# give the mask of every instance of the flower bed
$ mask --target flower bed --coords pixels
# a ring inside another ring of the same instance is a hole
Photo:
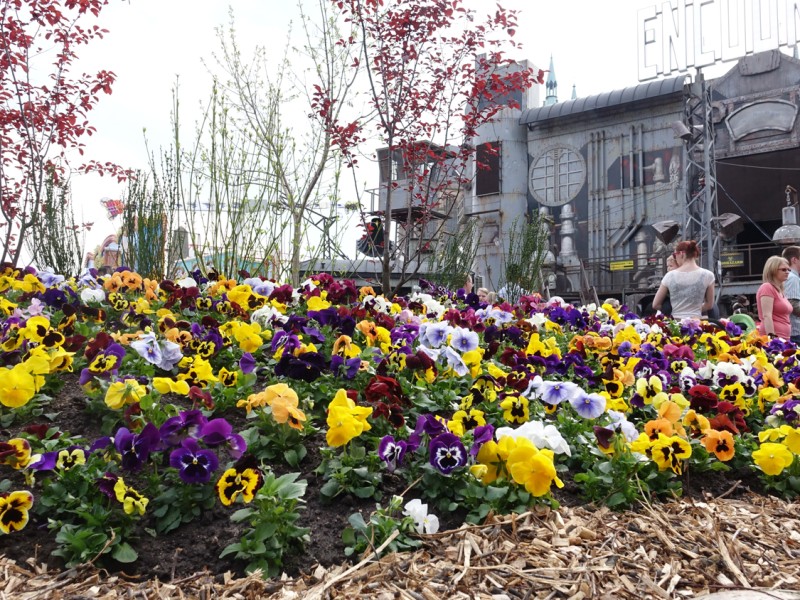
[[[379,547],[385,552],[419,548],[419,534],[540,506],[556,507],[560,498],[624,509],[642,500],[681,495],[692,482],[748,478],[779,496],[794,497],[800,488],[797,380],[800,372],[794,344],[743,332],[735,323],[683,323],[616,312],[610,305],[577,307],[525,296],[519,305],[481,305],[476,296],[458,296],[436,288],[392,301],[321,273],[296,288],[258,279],[153,281],[124,270],[102,278],[91,272],[74,281],[50,273],[6,270],[0,278],[0,427],[0,551],[22,561],[34,542],[65,566],[85,563],[168,576],[178,553],[195,555],[193,565],[277,575],[309,551],[334,548],[354,557]],[[349,519],[309,521],[305,511],[326,506]]]

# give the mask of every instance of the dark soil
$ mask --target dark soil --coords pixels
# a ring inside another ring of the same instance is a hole
[[[230,515],[242,505],[227,508],[218,503],[214,509],[205,512],[200,519],[183,525],[168,534],[155,537],[144,533],[132,543],[140,556],[135,563],[123,565],[103,562],[102,566],[131,575],[168,581],[184,578],[204,570],[219,576],[229,571],[238,576],[244,575],[245,564],[229,556],[218,558],[222,550],[241,536],[245,526],[230,521]],[[327,567],[346,563],[342,533],[348,525],[348,516],[360,510],[366,519],[375,508],[376,500],[343,496],[331,501],[319,494],[324,478],[314,472],[321,460],[319,449],[324,442],[324,433],[317,439],[310,439],[306,445],[308,453],[296,470],[283,464],[274,467],[276,475],[299,471],[299,479],[308,482],[299,525],[311,529],[310,540],[302,553],[285,557],[283,568],[290,577],[309,572],[319,564]],[[0,553],[22,564],[47,564],[49,568],[62,569],[64,565],[60,558],[51,555],[56,548],[55,535],[47,529],[47,521],[32,514],[26,529],[12,535],[0,536]],[[78,383],[76,375],[67,375],[60,390],[48,404],[47,414],[57,413],[57,424],[63,432],[93,440],[103,435],[99,420],[86,411],[86,397]],[[389,474],[384,477],[386,497],[403,491],[405,485],[399,477]],[[32,424],[53,425],[45,417],[17,425],[10,430],[0,430],[0,439],[5,440],[16,436],[22,427]],[[242,411],[230,410],[217,415],[226,418],[237,431],[247,426]],[[3,477],[18,481],[24,486],[22,475],[0,464]],[[171,398],[177,404],[185,404],[184,398]],[[151,525],[144,521],[143,530]]]
[[[244,575],[244,564],[230,556],[220,559],[221,550],[241,537],[243,525],[232,523],[229,517],[240,506],[228,508],[218,504],[199,519],[181,526],[169,534],[153,537],[145,533],[132,543],[140,556],[135,563],[126,565],[103,562],[100,566],[144,579],[159,578],[162,582],[180,579],[205,570],[222,579],[222,574],[229,571],[238,576]],[[302,553],[286,557],[283,569],[290,576],[310,573],[318,564],[327,567],[347,562],[341,535],[351,514],[360,510],[366,519],[375,506],[375,501],[346,496],[330,501],[323,498],[319,491],[324,482],[313,470],[320,464],[319,446],[324,443],[324,436],[320,436],[320,443],[307,443],[308,454],[297,469],[286,467],[276,468],[276,474],[298,470],[308,485],[299,525],[311,529],[310,540]],[[56,548],[55,535],[47,529],[47,521],[31,514],[31,520],[25,529],[12,535],[0,536],[0,552],[22,565],[46,563],[50,569],[60,569],[64,566],[60,559],[51,555]],[[74,375],[69,375],[47,409],[48,414],[58,413],[57,422],[61,430],[93,440],[102,435],[98,419],[86,411],[86,398]],[[750,490],[761,491],[757,476],[748,471],[743,473],[704,473],[696,477],[684,476],[684,496],[698,499],[719,496],[738,497]],[[571,506],[583,505],[577,484],[566,477],[564,488],[553,491],[560,505]],[[406,486],[398,476],[385,475],[385,499],[392,494],[402,492]],[[459,527],[461,520],[459,515],[442,516],[442,529]],[[222,414],[233,423],[235,428],[244,424],[240,411]],[[0,430],[0,439],[8,439],[17,435],[19,427],[15,426],[10,430]],[[21,479],[21,475],[1,466],[3,477]],[[43,416],[34,422],[50,424]]]

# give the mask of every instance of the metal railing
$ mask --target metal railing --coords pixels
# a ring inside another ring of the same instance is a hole
[[[599,296],[617,295],[624,290],[644,292],[657,289],[666,271],[666,260],[669,252],[651,254],[632,254],[627,257],[611,260],[584,260],[583,265],[589,284],[595,288]],[[721,248],[720,259],[716,269],[717,284],[719,288],[736,287],[753,284],[760,284],[764,265],[768,257],[781,254],[782,247],[770,242],[751,244],[725,245]]]

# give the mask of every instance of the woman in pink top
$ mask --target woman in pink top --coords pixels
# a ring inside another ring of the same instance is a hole
[[[784,282],[788,279],[790,270],[789,263],[783,258],[779,256],[772,256],[766,261],[763,271],[763,283],[758,290],[756,297],[759,321],[758,330],[761,334],[772,334],[788,340],[791,334],[790,314],[792,313],[792,305],[785,297],[783,293]]]

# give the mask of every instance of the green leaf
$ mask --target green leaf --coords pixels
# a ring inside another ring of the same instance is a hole
[[[621,492],[617,492],[609,497],[606,502],[607,506],[612,507],[618,506],[627,503],[628,501],[625,495]]]
[[[263,522],[258,524],[253,533],[253,537],[260,540],[263,540],[274,536],[277,530],[278,526],[276,523]]]
[[[342,533],[342,539],[345,546],[352,546],[356,543],[355,530],[351,527],[346,527]]]
[[[254,512],[254,510],[250,508],[244,508],[236,511],[231,515],[230,520],[236,523],[243,521],[249,518]]]
[[[241,552],[241,543],[236,543],[230,545],[225,548],[219,556],[220,559],[226,556],[235,552]]]
[[[341,491],[341,487],[336,480],[331,479],[322,486],[319,492],[324,496],[331,498],[337,495]]]
[[[355,530],[362,531],[366,529],[367,525],[364,519],[362,514],[359,512],[357,512],[352,514],[348,517],[348,521],[352,526]]]
[[[298,454],[294,449],[290,449],[285,451],[284,456],[286,461],[290,466],[295,467],[299,465],[299,459]]]
[[[487,501],[491,501],[498,500],[504,497],[508,494],[508,489],[495,486],[486,486],[486,492],[485,497]]]
[[[112,557],[119,562],[124,563],[134,563],[138,558],[138,554],[128,543],[123,541],[115,546],[112,552]]]
[[[353,490],[354,495],[360,498],[367,498],[372,497],[375,493],[375,486],[368,486],[357,488]]]

